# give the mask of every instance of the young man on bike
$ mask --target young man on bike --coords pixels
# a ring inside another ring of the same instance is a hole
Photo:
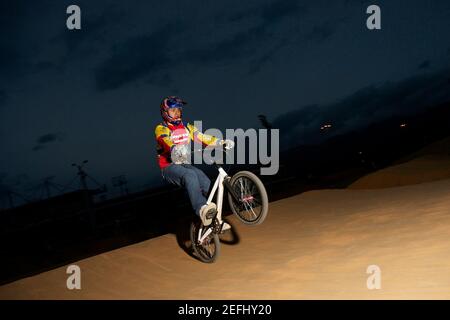
[[[234,146],[234,142],[230,140],[220,140],[213,136],[206,135],[202,133],[190,123],[186,123],[182,121],[182,108],[187,103],[180,98],[175,96],[170,96],[163,99],[160,106],[161,115],[164,121],[156,126],[155,133],[157,144],[157,156],[163,179],[172,184],[185,188],[189,196],[192,207],[197,215],[201,218],[202,222],[205,226],[211,224],[212,218],[215,214],[217,209],[214,203],[206,204],[207,197],[211,182],[204,172],[187,162],[187,151],[191,141],[201,142],[203,146],[215,147],[224,145],[228,150]],[[225,223],[222,230],[224,231],[230,229],[229,225]]]

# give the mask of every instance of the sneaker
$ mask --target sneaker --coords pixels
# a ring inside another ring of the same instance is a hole
[[[217,211],[216,210],[216,205],[213,203],[208,203],[210,204],[203,205],[200,210],[200,217],[204,226],[207,226],[211,224],[212,220]]]
[[[225,233],[224,232],[231,229],[231,224],[230,226],[227,222],[223,222],[222,229],[221,228],[221,233]]]

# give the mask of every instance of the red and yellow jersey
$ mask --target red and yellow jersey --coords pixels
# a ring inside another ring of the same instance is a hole
[[[215,145],[219,141],[216,137],[204,134],[197,129],[194,125],[182,122],[178,125],[175,125],[163,123],[158,124],[155,129],[155,137],[157,141],[157,158],[159,166],[162,169],[171,164],[171,148],[177,144],[188,144],[192,141],[202,143],[203,146]]]

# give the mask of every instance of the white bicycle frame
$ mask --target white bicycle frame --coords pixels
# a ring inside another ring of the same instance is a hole
[[[207,204],[210,204],[212,201],[217,190],[216,204],[217,208],[217,213],[216,217],[221,225],[223,224],[222,215],[222,209],[224,189],[223,182],[228,175],[222,167],[218,167],[219,174],[214,184],[210,194],[207,200]],[[198,239],[201,243],[212,231],[212,228],[208,228],[204,235],[201,235],[203,227],[202,225],[198,234]]]

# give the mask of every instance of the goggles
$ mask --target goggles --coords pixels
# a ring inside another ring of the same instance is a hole
[[[183,105],[186,104],[185,102],[179,99],[168,99],[166,103],[169,108],[178,108],[182,109]]]

